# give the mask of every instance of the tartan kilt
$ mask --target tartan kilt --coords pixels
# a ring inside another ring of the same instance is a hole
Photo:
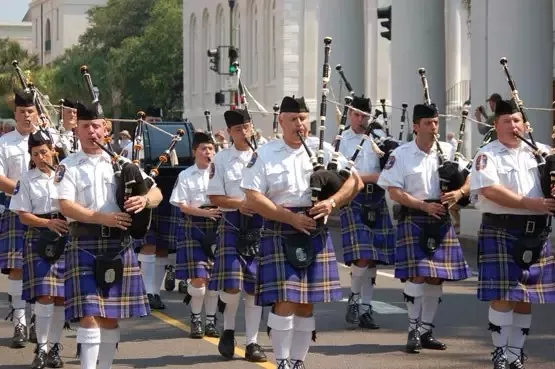
[[[34,303],[37,298],[41,296],[64,297],[64,285],[65,257],[64,253],[54,264],[45,260],[39,255],[37,243],[39,239],[41,228],[30,227],[25,235],[25,245],[23,255],[23,286],[22,299],[30,303]]]
[[[169,203],[169,197],[161,202],[158,207],[152,209],[151,225],[144,238],[134,240],[134,247],[138,253],[143,245],[155,245],[157,249],[162,249],[167,250],[171,253],[175,253],[176,251],[178,229],[182,226],[182,220],[183,216],[179,208],[174,206]]]
[[[258,264],[257,279],[255,292],[256,304],[260,306],[272,305],[277,302],[289,302],[307,304],[336,301],[342,299],[342,292],[339,277],[337,262],[328,229],[324,228],[322,233],[313,236],[312,240],[316,258],[308,268],[301,270],[294,268],[286,259],[284,240],[283,235],[293,234],[299,232],[290,225],[264,219]],[[307,208],[289,208],[293,212],[303,211]]]
[[[202,247],[201,242],[203,235],[210,233],[217,232],[219,222],[206,217],[184,215],[184,226],[178,228],[177,236],[176,257],[176,264],[175,271],[177,279],[185,280],[196,278],[202,278],[209,279],[211,270],[213,266],[213,261],[209,260]]]
[[[462,248],[452,225],[450,222],[442,223],[438,220],[430,216],[412,215],[402,216],[397,225],[397,236],[395,254],[395,277],[404,280],[414,277],[429,277],[455,281],[459,280],[463,280],[471,276],[471,271],[464,257]],[[441,227],[442,241],[436,252],[429,258],[420,247],[419,243],[419,239],[421,231],[419,224],[436,224]]]
[[[11,198],[12,197],[7,197],[5,203],[6,209],[1,216],[0,223],[0,268],[3,273],[10,269],[21,269],[23,266],[23,252],[25,241],[25,232],[27,231],[28,227],[20,222],[19,216],[14,212],[8,210]]]
[[[239,289],[244,291],[248,294],[254,294],[256,281],[257,261],[255,256],[247,258],[239,254],[236,248],[241,215],[240,211],[229,211],[223,213],[222,221],[219,224],[218,229],[219,239],[217,248],[215,254],[215,260],[208,288],[211,290]],[[250,220],[250,225],[249,229],[260,229],[262,226],[262,218],[258,215],[254,215]]]
[[[66,246],[65,259],[65,308],[66,320],[71,321],[87,316],[97,316],[114,319],[122,319],[134,317],[141,317],[150,314],[150,309],[140,268],[138,263],[137,256],[130,244],[122,247],[119,239],[104,239],[89,236],[87,237],[70,237],[69,242]],[[95,257],[106,252],[119,252],[123,260],[123,277],[121,282],[113,285],[109,288],[100,290],[97,285],[94,273]]]
[[[384,264],[388,265],[394,263],[395,241],[395,229],[392,224],[389,214],[389,210],[383,193],[373,193],[369,194],[361,193],[347,206],[341,208],[340,212],[341,232],[343,248],[344,261],[347,266],[357,260],[370,260],[375,261],[379,264]],[[373,209],[377,209],[376,227],[372,229],[363,223],[363,205],[371,205]]]
[[[527,270],[523,270],[514,261],[512,255],[514,243],[523,233],[519,231],[502,229],[482,224],[479,231],[478,246],[478,267],[479,271],[477,295],[479,300],[485,301],[500,300],[542,304],[555,302],[555,260],[552,254],[551,241],[547,240],[544,245],[539,261]]]

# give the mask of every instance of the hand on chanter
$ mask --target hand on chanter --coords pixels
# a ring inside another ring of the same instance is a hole
[[[146,207],[147,203],[147,197],[145,196],[132,196],[127,199],[124,203],[124,210],[127,212],[136,214],[140,212]]]
[[[324,200],[316,203],[309,211],[309,215],[313,217],[314,221],[320,218],[329,216],[331,213],[333,209],[332,205],[330,200]]]

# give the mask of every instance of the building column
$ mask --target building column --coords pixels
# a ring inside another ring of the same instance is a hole
[[[392,100],[392,105],[400,108],[402,103],[407,103],[410,117],[409,127],[412,127],[412,114],[413,106],[424,102],[423,89],[417,69],[422,67],[426,69],[432,102],[436,103],[440,112],[445,113],[445,25],[444,0],[392,0],[392,6],[391,76]],[[401,110],[395,108],[391,113],[391,126],[395,138],[399,134]],[[440,132],[443,140],[445,136],[445,125],[443,119],[440,123]]]
[[[472,103],[474,108],[485,103],[485,99],[495,92],[500,93],[505,100],[511,98],[510,89],[499,60],[505,56],[508,60],[508,68],[517,86],[519,94],[525,106],[537,108],[551,108],[552,101],[553,61],[552,35],[553,29],[553,9],[552,0],[472,0],[472,72]],[[540,142],[551,144],[552,112],[528,110],[527,114],[534,131],[534,137]],[[475,149],[483,138],[474,127],[472,145]]]

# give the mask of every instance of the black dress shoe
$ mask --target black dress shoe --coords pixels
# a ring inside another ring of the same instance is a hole
[[[29,342],[37,344],[36,328],[35,319],[36,321],[36,316],[33,314],[31,318],[29,329],[29,339],[28,337]]]
[[[256,343],[252,343],[246,346],[245,359],[250,362],[265,362],[267,361],[267,357],[263,351],[260,345]]]
[[[221,355],[226,358],[229,359],[233,358],[234,354],[235,345],[234,330],[224,330],[218,344],[218,350]]]
[[[15,326],[13,336],[10,345],[11,348],[22,348],[26,347],[27,341],[27,327],[21,324],[19,324]]]
[[[380,327],[374,320],[371,307],[370,307],[368,311],[361,315],[359,319],[360,319],[359,327],[361,328],[370,329],[380,329]]]
[[[446,350],[447,346],[443,343],[434,338],[431,330],[430,330],[425,333],[421,335],[421,344],[422,348],[426,349],[437,350]]]
[[[173,291],[175,288],[176,282],[175,277],[175,273],[174,269],[172,265],[168,265],[167,267],[166,265],[166,274],[164,284],[166,291]]]
[[[50,350],[47,356],[46,362],[46,366],[49,368],[62,368],[64,367],[64,363],[59,354],[62,348],[60,343],[57,343],[53,345],[53,346]]]
[[[359,313],[359,305],[358,300],[360,295],[351,293],[348,303],[345,318],[346,323],[353,329],[360,325]]]
[[[422,348],[420,333],[418,329],[418,328],[411,330],[408,334],[407,342],[405,348],[407,353],[419,353]]]
[[[508,365],[506,356],[505,355],[504,350],[502,347],[498,347],[491,353],[492,355],[493,369],[508,369]]]
[[[45,351],[37,348],[35,357],[31,365],[31,369],[43,369],[46,367],[46,363],[47,355]]]
[[[200,339],[204,337],[204,330],[200,314],[198,315],[192,315],[191,320],[191,325],[190,338],[196,339]]]
[[[157,295],[149,295],[149,302],[151,309],[158,310],[164,310],[166,307],[164,303],[162,301],[160,295],[156,294]]]
[[[300,360],[297,360],[292,367],[292,369],[306,369],[304,365],[304,362]]]
[[[220,335],[216,327],[216,320],[215,318],[212,320],[207,320],[205,324],[205,334],[207,337],[218,338],[220,337]]]

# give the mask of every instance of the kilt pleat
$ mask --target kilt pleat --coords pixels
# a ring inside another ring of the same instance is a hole
[[[66,246],[65,261],[66,268],[65,275],[65,306],[66,320],[73,320],[87,316],[98,316],[106,318],[121,319],[146,316],[151,313],[141,272],[136,255],[130,243],[123,247],[118,239],[100,239],[96,237],[72,237]],[[103,253],[117,253],[121,255],[123,262],[123,280],[105,289],[98,289],[94,273],[95,257]]]
[[[369,194],[360,194],[347,206],[343,207],[340,211],[341,232],[342,240],[344,261],[346,265],[351,265],[352,262],[358,260],[372,260],[382,264],[394,264],[395,240],[395,229],[392,224],[389,214],[389,210],[384,195],[380,196]],[[369,228],[363,221],[363,205],[368,205],[377,210],[376,219],[376,228]]]
[[[184,226],[178,228],[177,235],[176,260],[176,266],[175,268],[176,278],[184,280],[195,278],[202,278],[209,279],[213,263],[206,255],[202,247],[201,242],[204,235],[211,233],[217,232],[219,222],[209,218],[186,215],[184,217]],[[220,241],[216,240],[217,244]]]
[[[299,232],[289,225],[264,219],[264,229],[260,247],[260,257],[258,263],[257,280],[255,292],[256,304],[260,306],[267,306],[279,302],[290,302],[308,304],[341,300],[342,294],[336,257],[327,227],[320,233],[313,235],[312,241],[316,257],[312,264],[304,270],[296,269],[287,261],[284,249],[284,236]],[[301,208],[290,208],[294,212],[306,210]]]
[[[16,213],[8,210],[11,197],[7,197],[5,203],[6,209],[1,216],[0,223],[0,269],[21,269],[23,265],[23,255],[25,232],[27,231],[28,227],[20,222],[19,217]]]
[[[41,228],[30,227],[25,235],[25,245],[23,255],[23,288],[22,299],[30,303],[34,303],[39,296],[65,297],[64,288],[65,256],[63,253],[57,261],[52,263],[41,258],[38,251],[38,244]]]
[[[154,208],[152,211],[151,225],[144,238],[134,240],[134,247],[137,249],[145,245],[155,245],[157,249],[166,249],[171,253],[176,251],[178,228],[182,228],[183,216],[180,209],[170,204],[168,199],[165,198],[158,207]]]
[[[523,270],[514,262],[512,254],[515,242],[523,234],[519,231],[502,229],[482,224],[479,231],[478,246],[478,267],[479,271],[477,295],[479,300],[485,301],[500,300],[533,303],[539,304],[555,302],[555,260],[552,254],[551,242],[547,240],[543,246],[540,259],[527,270]]]
[[[464,257],[462,248],[451,222],[441,223],[434,218],[427,216],[422,216],[408,215],[399,220],[397,227],[397,234],[395,254],[395,277],[401,279],[406,279],[414,277],[430,277],[454,281],[463,280],[471,276],[471,271]],[[441,228],[442,241],[436,252],[430,257],[420,248],[419,239],[421,232],[421,226],[425,224],[436,225]]]
[[[238,252],[236,247],[239,233],[241,215],[239,211],[229,211],[223,213],[222,221],[219,224],[218,229],[219,239],[217,248],[215,254],[215,259],[210,278],[209,289],[217,291],[217,290],[236,289],[242,290],[249,294],[254,294],[255,289],[257,265],[257,260],[256,256],[250,257],[244,257]],[[258,215],[254,215],[250,220],[250,225],[249,229],[260,229],[262,226],[262,218]]]

